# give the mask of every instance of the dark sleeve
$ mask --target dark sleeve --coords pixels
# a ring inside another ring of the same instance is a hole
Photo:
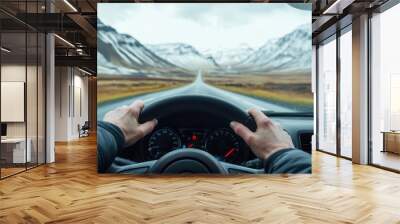
[[[108,122],[98,121],[97,134],[97,160],[98,172],[102,173],[106,172],[109,167],[112,163],[117,155],[119,150],[123,147],[124,143],[124,136],[121,130],[116,126]]]
[[[311,174],[311,155],[303,151],[298,149],[291,148],[289,149],[285,149],[277,152],[271,155],[265,162],[265,172],[271,174],[295,174],[306,173]]]

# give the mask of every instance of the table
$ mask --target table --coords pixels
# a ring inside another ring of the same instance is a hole
[[[1,139],[1,159],[5,160],[5,163],[12,163],[17,164],[22,163],[31,162],[31,147],[32,143],[30,138],[27,138],[27,146],[25,151],[25,138],[4,138],[6,139]]]
[[[383,152],[390,152],[398,154],[400,154],[400,131],[384,131],[383,134]]]

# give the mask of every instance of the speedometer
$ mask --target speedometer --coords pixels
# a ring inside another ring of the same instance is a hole
[[[230,130],[223,128],[224,129],[219,129],[213,132],[207,137],[206,144],[206,150],[215,157],[219,160],[231,163],[240,163],[243,158],[241,158],[241,154],[239,148],[239,142],[234,134]]]
[[[154,132],[149,139],[148,150],[152,159],[158,159],[164,155],[165,154],[171,151],[181,147],[181,141],[179,136],[173,129],[169,128],[163,128]]]

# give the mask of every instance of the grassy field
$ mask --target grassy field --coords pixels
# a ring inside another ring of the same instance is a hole
[[[175,79],[152,78],[136,77],[114,77],[110,78],[102,77],[97,80],[98,88],[97,103],[100,104],[115,100],[122,99],[128,97],[145,94],[148,93],[157,92],[182,86],[192,82],[192,80],[187,78]]]
[[[311,90],[311,74],[298,74],[288,75],[284,74],[258,75],[252,75],[242,74],[240,75],[231,75],[221,76],[205,75],[203,78],[205,82],[216,87],[241,94],[263,99],[285,105],[292,105],[298,107],[309,108],[313,106],[313,96]]]

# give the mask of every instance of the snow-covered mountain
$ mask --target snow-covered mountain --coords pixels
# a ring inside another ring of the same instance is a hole
[[[152,44],[146,45],[146,47],[165,60],[175,65],[185,69],[193,71],[202,70],[204,71],[215,70],[219,68],[219,66],[216,62],[212,56],[205,56],[197,51],[194,47],[188,44],[180,43],[168,43],[164,44]]]
[[[215,49],[204,51],[201,53],[191,45],[183,43],[173,43],[144,45],[130,35],[118,33],[115,29],[102,23],[99,19],[98,22],[98,50],[97,54],[98,66],[98,74],[134,75],[139,74],[149,76],[163,74],[196,74],[198,70],[209,72],[216,74],[239,73],[262,73],[286,71],[301,71],[310,69],[311,65],[311,24],[301,25],[296,29],[280,38],[269,40],[262,46],[258,49],[253,49],[245,44],[233,49]]]
[[[242,61],[246,58],[255,50],[248,45],[244,43],[235,48],[218,50],[213,49],[209,49],[202,52],[203,55],[213,57],[218,64],[228,70],[231,66],[236,64]]]
[[[137,72],[141,72],[163,70],[179,70],[179,68],[158,56],[148,49],[137,40],[130,35],[118,33],[115,29],[102,23],[99,19],[98,24],[97,42],[98,50],[97,54],[98,58],[98,73],[110,74],[113,70],[116,74],[131,74]]]
[[[97,54],[97,69],[99,74],[111,74],[126,75],[130,75],[138,72],[136,69],[128,68],[121,66],[117,66],[111,63],[98,51]]]
[[[311,57],[312,53],[311,40],[311,24],[306,24],[300,26],[296,29],[280,38],[269,40],[262,46],[249,55],[248,57],[234,67],[242,71],[261,71],[265,72],[282,71],[307,70],[311,68]]]

